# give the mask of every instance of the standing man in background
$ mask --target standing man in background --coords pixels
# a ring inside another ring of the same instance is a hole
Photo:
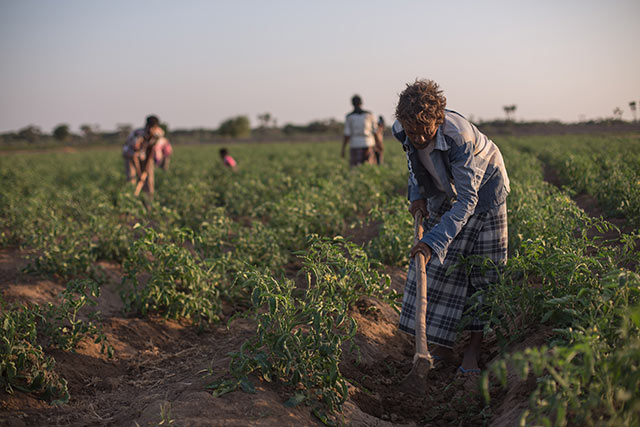
[[[376,131],[377,138],[376,141],[376,145],[374,149],[375,153],[376,163],[380,166],[383,162],[383,154],[384,150],[383,141],[384,137],[385,123],[384,119],[381,114],[378,119]]]
[[[374,115],[370,112],[362,109],[362,98],[358,95],[354,95],[351,100],[354,110],[346,115],[344,130],[344,138],[340,157],[345,158],[345,149],[348,143],[350,146],[350,166],[353,167],[362,163],[375,164],[375,156],[374,147],[378,145],[377,126]]]

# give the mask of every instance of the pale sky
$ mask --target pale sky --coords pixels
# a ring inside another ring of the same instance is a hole
[[[68,123],[75,132],[82,123],[97,124],[104,130],[113,130],[118,122],[141,126],[146,115],[155,113],[172,128],[217,128],[223,120],[244,113],[255,127],[258,114],[269,112],[280,125],[332,118],[342,120],[351,107],[349,98],[356,93],[362,96],[365,108],[391,122],[399,91],[416,78],[432,78],[442,86],[450,107],[478,121],[504,117],[503,105],[517,104],[516,119],[574,121],[610,117],[617,106],[624,111],[623,119],[632,119],[629,101],[640,103],[640,0],[429,1],[237,0],[233,1],[51,0],[0,0],[0,133],[33,124],[48,132],[59,123]]]

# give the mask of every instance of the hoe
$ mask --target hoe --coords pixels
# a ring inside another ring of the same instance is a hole
[[[422,253],[418,252],[414,257],[416,266],[416,299],[415,322],[415,332],[416,348],[413,360],[413,367],[404,382],[409,384],[417,393],[425,389],[427,376],[434,364],[433,359],[429,352],[426,337],[427,288],[426,262],[425,257]],[[423,232],[423,215],[419,210],[415,215],[414,236],[414,245],[422,238]]]

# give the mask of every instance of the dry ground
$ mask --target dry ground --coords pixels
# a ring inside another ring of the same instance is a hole
[[[283,405],[291,393],[283,385],[264,383],[253,377],[258,393],[254,395],[236,391],[215,399],[204,387],[213,380],[205,374],[211,370],[215,377],[226,373],[229,361],[228,353],[238,350],[243,341],[253,334],[255,328],[248,319],[237,319],[228,327],[221,325],[199,335],[190,325],[155,317],[144,319],[124,316],[118,290],[121,272],[118,264],[100,263],[110,279],[103,287],[98,308],[102,314],[102,327],[116,351],[112,360],[100,353],[98,344],[83,341],[75,353],[56,350],[49,353],[56,361],[56,370],[68,381],[71,399],[68,405],[55,407],[25,394],[0,392],[0,425],[17,426],[133,426],[158,425],[163,419],[174,420],[176,425],[279,426],[321,425],[306,406],[288,408]],[[427,395],[416,395],[403,381],[409,370],[414,348],[413,339],[396,329],[398,314],[387,305],[373,299],[362,299],[351,313],[358,322],[358,353],[346,353],[340,368],[350,382],[350,398],[337,422],[345,425],[368,426],[412,425],[448,425],[452,424],[476,425],[493,420],[499,423],[518,405],[523,406],[531,387],[526,387],[517,395],[494,390],[500,401],[509,396],[505,409],[497,414],[480,414],[482,405],[475,386],[476,378],[465,378],[456,373],[457,363],[440,366],[432,373]],[[62,281],[20,274],[20,270],[28,262],[18,249],[0,250],[0,290],[6,302],[54,302],[64,287]],[[390,268],[386,271],[392,278],[392,286],[401,292],[406,273],[401,268]],[[497,344],[490,340],[486,343],[481,364],[485,366],[498,356]],[[544,342],[546,331],[530,331],[528,341],[520,345],[536,345]]]

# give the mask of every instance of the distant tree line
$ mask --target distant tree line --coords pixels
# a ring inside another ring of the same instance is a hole
[[[252,128],[248,115],[239,115],[223,120],[217,129],[198,128],[194,129],[170,129],[166,123],[160,124],[173,143],[223,142],[231,140],[253,140],[257,141],[284,140],[328,140],[339,138],[343,131],[344,123],[333,118],[313,121],[303,125],[287,123],[279,127],[277,121],[269,112],[257,114],[257,126]],[[73,133],[68,124],[63,123],[58,125],[48,134],[35,125],[29,125],[17,131],[0,134],[0,146],[26,147],[66,145],[107,144],[122,144],[133,129],[131,124],[117,124],[115,131],[102,131],[98,125],[83,124],[79,127],[80,133]],[[586,121],[582,119],[576,124],[562,123],[558,121],[536,122],[515,121],[514,115],[517,108],[515,104],[502,106],[506,116],[504,120],[478,121],[469,118],[489,134],[547,132],[555,131],[563,133],[572,132],[583,132],[591,125],[591,129],[608,128],[634,130],[638,127],[637,114],[637,103],[633,101],[628,104],[633,116],[633,123],[622,121],[622,110],[616,107],[612,117]],[[633,129],[626,129],[625,124],[632,125]],[[385,135],[391,135],[388,128]]]
[[[258,140],[297,137],[314,136],[339,137],[343,130],[343,123],[334,119],[318,120],[302,125],[288,123],[278,128],[276,119],[269,113],[264,113],[257,116],[258,126],[252,129],[248,115],[239,115],[223,120],[217,129],[198,128],[194,129],[174,129],[170,131],[166,123],[161,124],[168,136],[175,142],[203,142],[222,141],[232,139],[254,139]],[[79,127],[80,133],[73,133],[68,124],[63,123],[58,125],[48,134],[35,125],[29,125],[17,131],[0,134],[0,145],[30,146],[32,145],[43,146],[69,144],[75,145],[90,144],[112,144],[123,143],[134,127],[129,124],[118,124],[115,131],[102,131],[98,125],[83,124]]]

